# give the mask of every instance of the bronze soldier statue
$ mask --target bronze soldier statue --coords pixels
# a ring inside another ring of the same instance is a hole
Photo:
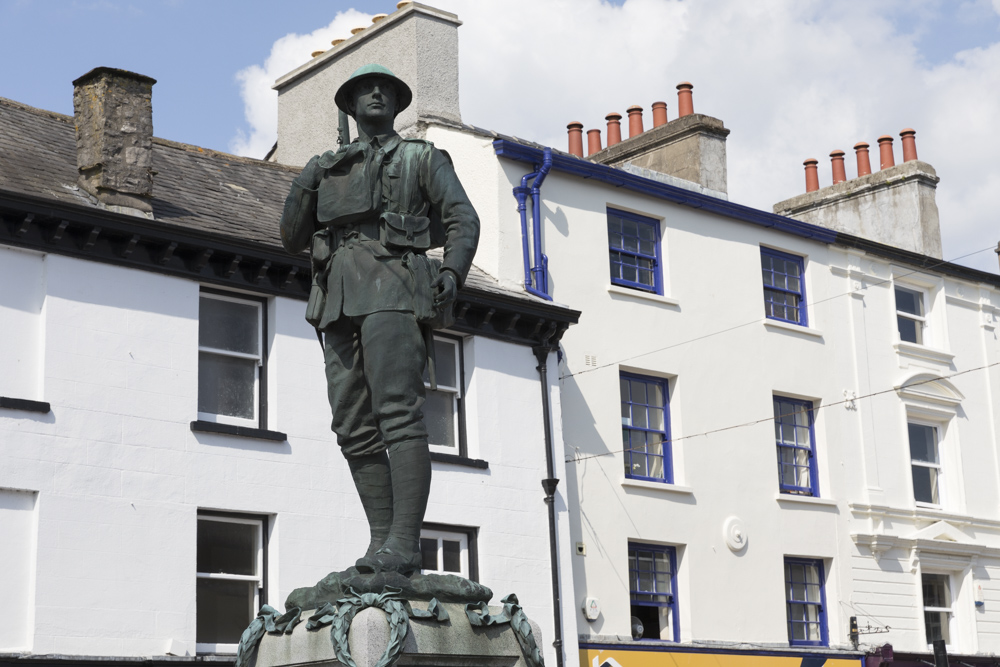
[[[335,93],[337,107],[355,118],[359,135],[353,142],[312,158],[293,182],[281,220],[281,239],[290,254],[310,248],[314,279],[305,318],[322,334],[333,429],[349,466],[369,522],[371,538],[366,554],[355,563],[360,572],[398,572],[408,577],[420,567],[419,535],[429,493],[431,473],[427,431],[420,411],[425,397],[424,379],[431,329],[448,325],[457,291],[469,272],[479,238],[479,220],[447,155],[425,140],[402,139],[393,129],[394,118],[413,100],[410,88],[383,66],[371,64],[358,69]],[[426,250],[443,247],[443,260],[428,258]]]

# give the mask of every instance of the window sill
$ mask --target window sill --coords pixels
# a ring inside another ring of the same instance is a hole
[[[607,287],[608,294],[626,296],[662,304],[664,305],[677,307],[681,304],[677,299],[653,293],[612,284]]]
[[[7,397],[0,396],[0,408],[7,409],[41,413],[45,414],[51,412],[51,407],[49,403],[45,402]]]
[[[765,319],[764,324],[765,328],[772,330],[788,331],[822,339],[824,333],[820,330],[779,320]]]
[[[914,343],[899,341],[892,346],[899,355],[945,364],[950,364],[953,360],[955,355],[946,351]]]
[[[430,455],[431,461],[441,463],[474,468],[484,470],[489,469],[489,465],[487,461],[479,459],[474,459],[462,456],[430,451]]]
[[[287,436],[285,433],[256,428],[211,422],[200,420],[190,422],[190,427],[193,432],[199,432],[228,435],[279,442],[283,442],[287,441]]]
[[[621,479],[621,486],[626,487],[648,489],[667,493],[671,493],[685,495],[694,495],[694,490],[690,487],[667,483],[627,478]]]
[[[786,502],[836,507],[838,503],[834,500],[825,498],[819,498],[811,496],[806,496],[791,494],[780,493],[776,495],[776,499],[779,503]]]

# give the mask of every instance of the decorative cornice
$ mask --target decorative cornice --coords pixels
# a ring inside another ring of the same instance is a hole
[[[0,192],[0,244],[158,273],[221,287],[302,300],[308,300],[311,283],[311,268],[307,254],[291,256],[281,248],[175,226],[134,216]],[[459,292],[456,304],[456,322],[451,328],[464,334],[479,335],[527,346],[557,343],[570,325],[579,321],[580,312],[561,306],[467,286]]]

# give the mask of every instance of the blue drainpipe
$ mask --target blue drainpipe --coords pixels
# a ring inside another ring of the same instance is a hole
[[[525,276],[524,283],[526,291],[547,300],[553,300],[548,294],[547,270],[548,258],[542,251],[541,236],[541,221],[540,188],[552,165],[552,155],[551,148],[544,148],[542,164],[538,170],[527,174],[522,177],[520,186],[513,189],[520,218],[522,235],[522,253]],[[530,192],[532,199],[532,234],[534,262],[533,266],[529,254],[526,201]],[[530,189],[527,184],[534,179]]]

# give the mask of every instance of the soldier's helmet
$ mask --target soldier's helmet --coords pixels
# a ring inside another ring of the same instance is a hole
[[[339,109],[353,116],[349,108],[349,102],[351,102],[353,88],[361,80],[369,78],[376,78],[392,82],[397,92],[397,97],[395,113],[397,115],[410,105],[412,98],[412,92],[409,86],[391,72],[388,68],[378,64],[367,64],[358,69],[340,86],[335,95],[335,102]]]

